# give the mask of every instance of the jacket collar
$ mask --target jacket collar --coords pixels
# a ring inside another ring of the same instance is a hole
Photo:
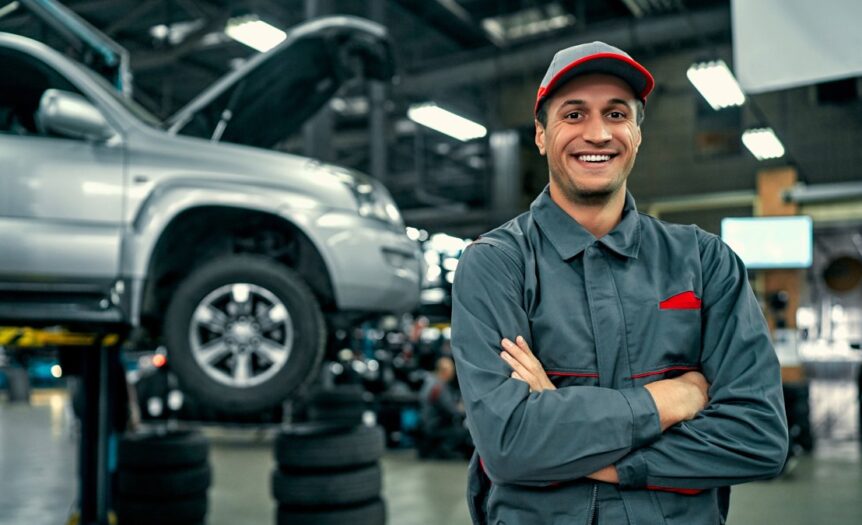
[[[551,199],[548,185],[542,192],[531,204],[531,212],[541,230],[551,243],[562,259],[568,260],[583,252],[587,247],[598,240],[563,210]],[[639,216],[633,196],[627,190],[622,220],[613,230],[597,241],[602,244],[612,251],[622,256],[636,259],[639,251],[640,234]]]

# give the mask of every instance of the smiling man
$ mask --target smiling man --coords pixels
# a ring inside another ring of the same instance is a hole
[[[536,146],[548,160],[549,184],[526,212],[476,240],[461,257],[454,288],[452,342],[469,425],[477,450],[469,469],[468,503],[475,524],[701,525],[723,523],[729,509],[729,485],[775,476],[783,466],[788,445],[778,363],[768,337],[766,325],[740,259],[716,237],[694,226],[671,225],[639,213],[626,187],[642,138],[640,127],[654,82],[649,72],[624,52],[599,41],[563,49],[555,55],[536,98]]]

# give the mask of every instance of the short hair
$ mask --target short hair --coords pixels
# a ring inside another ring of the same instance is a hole
[[[543,128],[547,126],[547,118],[548,118],[546,106],[549,98],[544,98],[536,112],[536,118],[542,126]],[[640,100],[635,100],[636,112],[636,125],[641,126],[645,116],[645,112],[644,103]]]

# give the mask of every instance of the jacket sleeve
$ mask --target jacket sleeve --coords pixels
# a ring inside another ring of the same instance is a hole
[[[454,286],[452,329],[452,345],[469,427],[486,472],[495,483],[540,484],[583,477],[620,459],[632,450],[654,441],[661,433],[657,410],[650,394],[643,387],[619,390],[596,387],[577,386],[531,394],[527,384],[510,377],[511,370],[501,357],[501,338],[522,335],[532,345],[530,326],[523,304],[523,266],[516,257],[482,240],[472,244],[460,258]]]
[[[708,406],[694,419],[671,427],[655,443],[635,451],[616,464],[621,486],[630,488],[655,487],[693,489],[706,489],[773,477],[781,471],[786,458],[788,439],[779,366],[762,313],[748,282],[744,264],[722,241],[713,235],[698,231],[703,269],[702,328],[702,371],[710,385]]]

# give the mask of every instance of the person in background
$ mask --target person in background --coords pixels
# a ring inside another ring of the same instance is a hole
[[[464,425],[464,410],[452,385],[456,376],[454,362],[450,357],[442,356],[436,362],[435,372],[428,374],[420,391],[421,423],[421,434],[418,448],[420,457],[445,459],[462,458],[472,449],[469,444],[469,434]]]

